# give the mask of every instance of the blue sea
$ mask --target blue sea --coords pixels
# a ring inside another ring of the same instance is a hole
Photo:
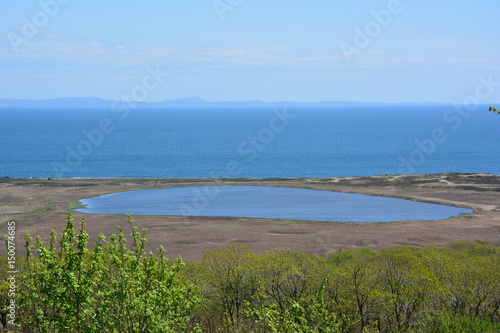
[[[500,116],[487,111],[487,106],[392,105],[388,106],[289,108],[181,108],[177,109],[35,108],[0,109],[0,177],[169,177],[321,177],[460,172],[489,173],[500,174]]]

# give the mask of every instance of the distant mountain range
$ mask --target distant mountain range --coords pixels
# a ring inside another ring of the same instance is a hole
[[[163,108],[174,107],[274,107],[272,106],[281,107],[285,106],[290,107],[318,107],[341,106],[372,106],[395,105],[446,105],[452,103],[434,103],[430,102],[424,103],[378,103],[360,102],[338,101],[302,102],[291,102],[287,101],[275,102],[268,102],[256,100],[250,101],[219,101],[213,102],[197,97],[191,97],[189,98],[181,98],[157,102],[145,102],[133,103],[137,107],[159,107]],[[25,107],[111,107],[122,102],[97,98],[58,98],[54,99],[39,99],[35,100],[27,99],[0,99],[0,108]]]

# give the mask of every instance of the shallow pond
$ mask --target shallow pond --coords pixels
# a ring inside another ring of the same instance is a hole
[[[384,222],[408,220],[435,220],[448,218],[463,213],[472,213],[472,209],[425,203],[393,198],[327,191],[280,187],[240,186],[203,186],[201,187],[183,187],[160,189],[140,190],[116,193],[80,200],[86,208],[77,209],[78,212],[105,214],[164,215],[243,217],[338,222]]]

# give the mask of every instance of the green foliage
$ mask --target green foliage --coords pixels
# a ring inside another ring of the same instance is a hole
[[[161,247],[157,252],[145,252],[146,232],[132,226],[131,239],[127,242],[122,228],[108,239],[101,235],[93,247],[89,247],[89,236],[85,230],[83,219],[77,231],[72,216],[68,215],[66,227],[60,235],[52,231],[47,245],[37,236],[34,243],[30,236],[26,235],[27,258],[16,258],[19,285],[17,322],[23,332],[181,332],[195,331],[236,333],[241,332],[269,333],[406,332],[438,333],[465,332],[500,332],[500,248],[481,242],[455,242],[442,247],[419,248],[400,246],[375,252],[370,250],[340,251],[328,258],[288,251],[257,254],[239,243],[205,253],[202,263],[185,264],[179,259],[171,263]],[[5,294],[8,287],[3,281],[0,285],[0,320],[5,323],[6,306],[9,301]],[[0,256],[0,268],[6,272],[6,259]]]
[[[259,288],[262,297],[267,301],[277,305],[280,310],[290,307],[295,302],[307,302],[310,296],[320,284],[322,280],[321,271],[325,263],[324,259],[318,256],[314,256],[290,251],[279,251],[272,253],[265,253],[256,258],[256,262],[254,266],[258,274],[260,283]]]
[[[7,315],[9,312],[7,307],[9,306],[10,302],[9,291],[10,285],[6,278],[8,277],[7,272],[11,270],[8,267],[7,257],[2,256],[0,259],[0,317],[0,321],[2,329],[6,329],[8,319]]]
[[[325,293],[324,285],[316,291],[309,301],[303,306],[294,301],[287,308],[279,308],[275,303],[260,310],[254,309],[250,309],[250,305],[248,311],[257,323],[262,325],[257,328],[261,331],[276,333],[286,333],[290,332],[305,333],[336,333],[340,332],[339,325],[335,313],[331,311],[333,300],[326,300]]]
[[[257,293],[259,286],[259,279],[254,267],[256,255],[243,245],[237,244],[233,244],[226,248],[222,248],[206,253],[201,266],[201,272],[202,276],[197,280],[202,296],[202,307],[200,316],[208,319],[204,324],[205,328],[213,330],[216,325],[219,329],[236,332],[244,326],[244,317],[243,312],[245,302],[251,301]]]
[[[232,245],[228,248],[207,253],[202,263],[188,266],[186,276],[197,285],[201,301],[195,311],[197,322],[208,332],[450,332],[500,332],[500,248],[479,242],[456,242],[440,248],[417,248],[401,246],[375,252],[368,250],[347,252],[341,251],[326,259],[318,256],[285,251],[257,255],[242,245]]]
[[[191,311],[196,302],[189,287],[178,280],[178,273],[184,263],[179,259],[172,264],[164,255],[164,250],[160,248],[157,253],[145,252],[145,230],[139,231],[137,227],[132,228],[132,246],[129,250],[122,229],[118,228],[118,235],[111,235],[109,242],[101,233],[98,241],[91,250],[88,246],[89,236],[83,227],[83,219],[79,231],[74,229],[73,219],[69,213],[66,226],[62,233],[59,242],[56,231],[51,232],[49,245],[45,245],[39,236],[33,246],[31,237],[26,234],[26,245],[28,256],[27,273],[24,277],[19,301],[21,309],[19,324],[28,332],[178,332],[187,329]],[[37,249],[37,255],[33,255],[33,247]]]
[[[425,333],[495,333],[500,332],[500,324],[494,324],[489,319],[483,318],[455,315],[443,315],[436,318],[433,318],[424,324],[424,326],[420,328],[418,332]]]
[[[500,112],[497,108],[493,106],[489,106],[489,111],[499,113],[500,115]]]

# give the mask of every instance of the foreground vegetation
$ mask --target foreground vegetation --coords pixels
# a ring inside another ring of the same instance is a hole
[[[26,235],[27,258],[16,258],[16,302],[15,325],[8,326],[12,331],[31,332],[313,332],[500,332],[500,247],[479,242],[456,242],[443,247],[416,248],[401,246],[375,252],[368,250],[340,252],[328,257],[285,251],[257,254],[239,243],[207,253],[202,262],[185,264],[181,259],[169,262],[161,248],[156,252],[145,252],[145,231],[133,227],[130,239],[126,240],[122,229],[108,238],[101,234],[96,245],[89,246],[83,221],[78,228],[69,214],[66,227],[59,236],[53,231],[48,244]],[[1,317],[4,329],[9,319],[9,282],[2,282],[0,295]],[[1,275],[8,271],[7,258],[1,257]]]

